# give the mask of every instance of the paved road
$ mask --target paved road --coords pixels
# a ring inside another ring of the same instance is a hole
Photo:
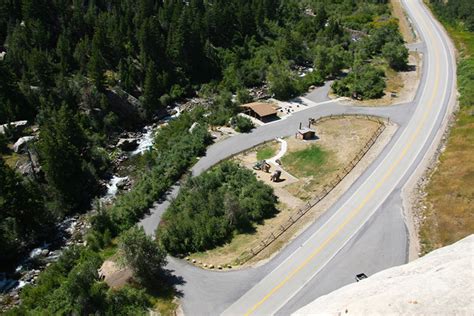
[[[442,118],[444,117],[451,94],[454,89],[453,82],[454,60],[450,49],[446,44],[445,36],[421,2],[421,1],[403,1],[405,7],[416,24],[424,39],[428,55],[425,70],[427,80],[424,83],[418,96],[416,109],[401,134],[372,173],[364,175],[365,179],[357,188],[353,195],[312,235],[293,253],[228,308],[224,311],[223,315],[268,315],[275,314],[293,300],[298,293],[318,275],[324,268],[354,237],[359,236],[362,230],[387,199],[392,192],[397,189],[412,169],[417,166],[423,156],[425,145],[430,144]],[[369,247],[379,240],[374,240],[363,246]],[[406,247],[403,242],[399,247]],[[329,271],[336,272],[336,268]]]
[[[447,111],[448,101],[454,90],[454,59],[449,41],[419,0],[415,1],[404,1],[405,6],[415,22],[425,44],[416,46],[424,50],[424,69],[420,87],[413,103],[384,108],[351,107],[327,101],[322,93],[315,92],[306,96],[320,104],[297,113],[286,119],[258,128],[250,134],[233,137],[210,147],[206,155],[193,168],[193,174],[199,174],[217,162],[233,154],[269,139],[293,134],[299,123],[324,115],[342,113],[362,113],[389,117],[400,125],[399,129],[381,154],[342,197],[320,218],[269,262],[258,268],[231,272],[205,271],[171,257],[168,267],[179,279],[178,289],[183,293],[182,302],[185,313],[191,315],[215,315],[223,313],[227,315],[253,314],[257,315],[288,314],[319,296],[353,281],[354,274],[361,271],[371,274],[386,268],[407,262],[407,235],[401,212],[400,190],[419,164],[435,136]],[[162,212],[167,206],[161,202],[141,223],[150,234],[157,225]]]
[[[272,123],[261,126],[255,129],[249,134],[240,134],[227,139],[221,142],[211,145],[207,150],[206,155],[199,160],[192,168],[192,173],[197,176],[219,162],[235,154],[257,145],[263,142],[274,139],[278,137],[285,137],[293,135],[299,126],[300,122],[304,124],[311,118],[316,118],[333,114],[357,114],[372,115],[389,118],[394,122],[400,125],[405,125],[414,109],[413,104],[404,104],[393,106],[389,108],[381,107],[357,107],[350,105],[345,105],[341,104],[336,100],[323,99],[322,95],[326,96],[329,86],[327,85],[301,99],[296,99],[295,102],[300,102],[300,107],[307,107],[307,109],[297,112],[286,118]],[[174,186],[170,191],[166,200],[158,203],[151,209],[149,214],[141,220],[140,224],[145,230],[146,234],[153,235],[156,228],[160,222],[161,216],[168,206],[171,200],[176,197],[180,187]],[[319,103],[314,102],[313,100],[320,101]]]

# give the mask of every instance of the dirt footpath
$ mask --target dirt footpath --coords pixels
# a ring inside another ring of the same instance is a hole
[[[232,158],[237,162],[255,172],[256,177],[274,188],[275,195],[279,198],[279,213],[260,224],[255,226],[255,230],[246,234],[237,234],[230,243],[209,251],[190,255],[190,260],[196,260],[196,265],[203,267],[213,265],[214,267],[231,265],[233,269],[261,263],[275,254],[282,247],[327,210],[349,187],[377,156],[392,136],[397,127],[390,125],[380,136],[376,143],[353,170],[324,200],[312,209],[301,219],[259,255],[243,265],[239,265],[239,260],[245,252],[256,246],[279,227],[287,222],[290,216],[300,208],[308,199],[312,198],[326,185],[333,181],[336,175],[351,161],[377,130],[379,123],[361,118],[348,117],[324,121],[313,127],[319,139],[308,141],[304,141],[291,137],[286,139],[288,153],[299,151],[314,145],[320,146],[323,150],[330,153],[325,164],[318,166],[320,171],[316,180],[311,176],[298,178],[284,170],[285,165],[271,164],[270,173],[252,170],[257,158],[257,153],[261,146]],[[282,170],[282,182],[270,182],[270,174],[276,170]],[[280,145],[276,141],[272,145]]]

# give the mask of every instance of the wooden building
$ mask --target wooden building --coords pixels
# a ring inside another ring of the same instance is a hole
[[[263,122],[268,122],[273,120],[278,119],[277,112],[277,108],[273,105],[269,103],[257,102],[253,102],[255,103],[251,103],[242,105],[244,109],[244,113],[260,120]]]
[[[305,127],[303,128],[298,129],[296,136],[298,139],[307,140],[311,140],[316,138],[316,134],[315,130],[310,128]]]

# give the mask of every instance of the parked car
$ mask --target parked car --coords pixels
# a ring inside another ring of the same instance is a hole
[[[366,274],[362,273],[359,273],[361,274],[357,274],[355,277],[355,280],[358,282],[364,279],[368,278]]]

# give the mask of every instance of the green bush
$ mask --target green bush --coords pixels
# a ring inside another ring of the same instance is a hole
[[[162,269],[166,262],[166,253],[151,237],[146,235],[143,229],[135,226],[121,235],[120,240],[119,249],[123,255],[124,263],[132,269],[134,273],[134,278],[144,286],[153,284],[152,280],[158,280],[163,273]]]
[[[288,65],[283,65],[274,64],[270,68],[267,78],[269,85],[270,92],[279,100],[287,100],[297,95],[298,93],[297,80],[290,70]]]
[[[162,106],[166,107],[170,105],[171,105],[172,101],[172,99],[170,95],[166,94],[165,94],[160,97],[160,102]]]
[[[442,18],[450,23],[454,24],[460,22],[466,28],[470,31],[474,33],[474,3],[470,0],[443,1],[440,0],[433,0],[429,1],[433,8],[436,13]]]
[[[408,62],[408,50],[403,43],[389,42],[383,46],[382,51],[383,56],[387,61],[390,66],[391,67],[396,70],[403,70],[407,68]]]
[[[335,93],[342,96],[353,97],[363,99],[370,99],[382,97],[386,86],[384,78],[385,75],[383,71],[369,64],[357,65],[345,78],[344,78],[335,82],[332,87]]]
[[[297,90],[298,90],[300,94],[306,93],[308,90],[310,86],[319,86],[323,85],[325,80],[324,79],[322,75],[316,69],[312,72],[307,74],[303,77],[299,78],[298,82],[297,83]]]
[[[237,132],[243,133],[247,133],[249,132],[255,127],[253,123],[249,118],[238,115],[232,118],[232,125],[234,126]]]
[[[213,126],[223,126],[228,125],[231,118],[236,114],[238,110],[236,106],[232,100],[232,95],[229,91],[225,91],[220,93],[214,101],[212,106],[210,115],[208,115],[207,120],[208,123]]]
[[[198,177],[189,179],[181,190],[179,195],[165,212],[162,223],[157,231],[157,236],[162,245],[172,254],[179,254],[210,249],[231,239],[234,231],[246,231],[252,228],[253,223],[258,222],[276,213],[275,205],[277,200],[273,193],[273,189],[256,178],[251,171],[230,162],[225,162]]]
[[[175,100],[178,99],[183,98],[181,97],[185,96],[186,92],[185,88],[177,84],[176,84],[171,87],[170,94],[171,98]]]
[[[250,94],[248,90],[249,89],[241,89],[237,91],[237,102],[240,104],[245,104],[249,103],[253,101],[253,99]]]
[[[469,58],[465,58],[461,60],[458,66],[458,72],[459,74],[458,83],[460,94],[460,101],[462,106],[474,107],[474,57]]]

